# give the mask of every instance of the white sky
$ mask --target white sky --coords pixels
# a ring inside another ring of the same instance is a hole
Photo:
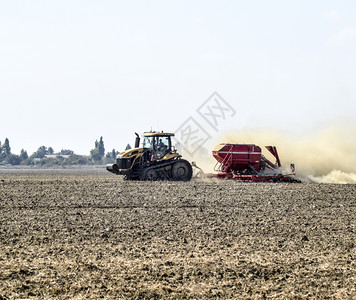
[[[31,154],[41,145],[50,146],[56,151],[71,149],[80,154],[88,154],[96,139],[103,135],[106,150],[123,150],[127,143],[133,144],[135,130],[140,133],[151,129],[174,131],[190,116],[197,118],[196,109],[216,90],[236,111],[234,118],[226,121],[220,130],[247,127],[267,127],[289,131],[293,134],[309,130],[318,124],[344,117],[355,118],[356,111],[356,1],[344,1],[262,1],[57,1],[0,1],[0,141],[9,138],[13,153],[18,154],[23,147]]]

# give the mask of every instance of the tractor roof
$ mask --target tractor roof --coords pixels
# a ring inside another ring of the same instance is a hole
[[[145,132],[141,135],[145,137],[150,136],[174,136],[174,133],[161,132],[156,132],[152,131],[154,132]]]

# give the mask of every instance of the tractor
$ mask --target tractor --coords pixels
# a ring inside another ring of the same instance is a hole
[[[171,138],[174,136],[174,133],[160,132],[151,132],[142,133],[143,140],[142,147],[140,147],[140,137],[136,132],[135,146],[134,148],[126,150],[118,154],[116,159],[116,163],[105,165],[108,171],[118,175],[123,175],[125,180],[146,180],[151,181],[162,180],[185,181],[190,181],[193,173],[191,164],[178,153],[172,144]]]

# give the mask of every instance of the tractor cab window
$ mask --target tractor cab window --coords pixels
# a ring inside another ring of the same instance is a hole
[[[171,151],[171,144],[170,137],[164,136],[156,136],[155,139],[154,143],[155,145],[155,151],[158,159],[162,158],[162,157]]]
[[[153,149],[154,137],[150,136],[145,136],[143,142],[143,148],[149,149]]]
[[[148,136],[144,137],[143,144],[143,148],[148,149],[157,155],[157,158],[162,158],[163,156],[171,151],[171,143],[170,136],[162,136],[156,135],[158,136]]]
[[[170,139],[167,137],[162,136],[158,136],[157,138],[156,136],[156,142],[157,150],[161,151],[165,151],[169,149],[170,147]]]
[[[145,136],[143,142],[143,148],[155,150],[170,150],[171,145],[170,138],[171,137],[163,136]]]

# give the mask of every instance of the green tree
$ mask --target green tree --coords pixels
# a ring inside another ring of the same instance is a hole
[[[116,159],[118,153],[114,148],[111,153],[112,154],[112,158],[115,159]]]
[[[28,157],[27,150],[26,152],[23,148],[20,153],[20,156],[21,160],[25,160],[29,158]]]
[[[60,151],[60,155],[73,155],[74,153],[74,151],[67,149],[63,149]]]
[[[11,154],[11,149],[10,144],[8,138],[6,138],[2,147],[2,152],[7,156]]]
[[[0,163],[5,159],[5,155],[4,155],[1,143],[1,140],[0,143]]]
[[[107,152],[107,154],[106,154],[104,162],[107,163],[114,163],[116,159],[116,157],[118,153],[114,148],[111,152]]]
[[[103,160],[105,153],[105,151],[103,139],[104,138],[100,137],[99,143],[97,139],[95,142],[95,148],[90,151],[90,155],[92,160],[97,163],[101,163]]]
[[[48,155],[53,155],[54,153],[54,151],[52,147],[49,147],[47,151],[48,153]]]
[[[3,162],[5,162],[7,158],[11,153],[11,149],[10,144],[8,138],[6,138],[4,144],[3,142],[2,146],[0,141],[0,163]],[[6,163],[8,163],[7,161]]]
[[[9,154],[6,159],[6,161],[8,164],[15,165],[19,165],[21,163],[21,159],[19,155],[11,154]]]
[[[90,155],[93,161],[97,163],[101,162],[102,161],[102,157],[99,152],[99,149],[97,148],[95,148],[90,151]]]
[[[98,144],[99,155],[102,157],[105,155],[105,149],[102,135],[100,138],[100,140]]]
[[[44,156],[48,154],[48,152],[47,147],[43,146],[42,146],[40,147],[39,147],[37,151],[34,154],[33,152],[32,158],[38,158],[42,159]]]

